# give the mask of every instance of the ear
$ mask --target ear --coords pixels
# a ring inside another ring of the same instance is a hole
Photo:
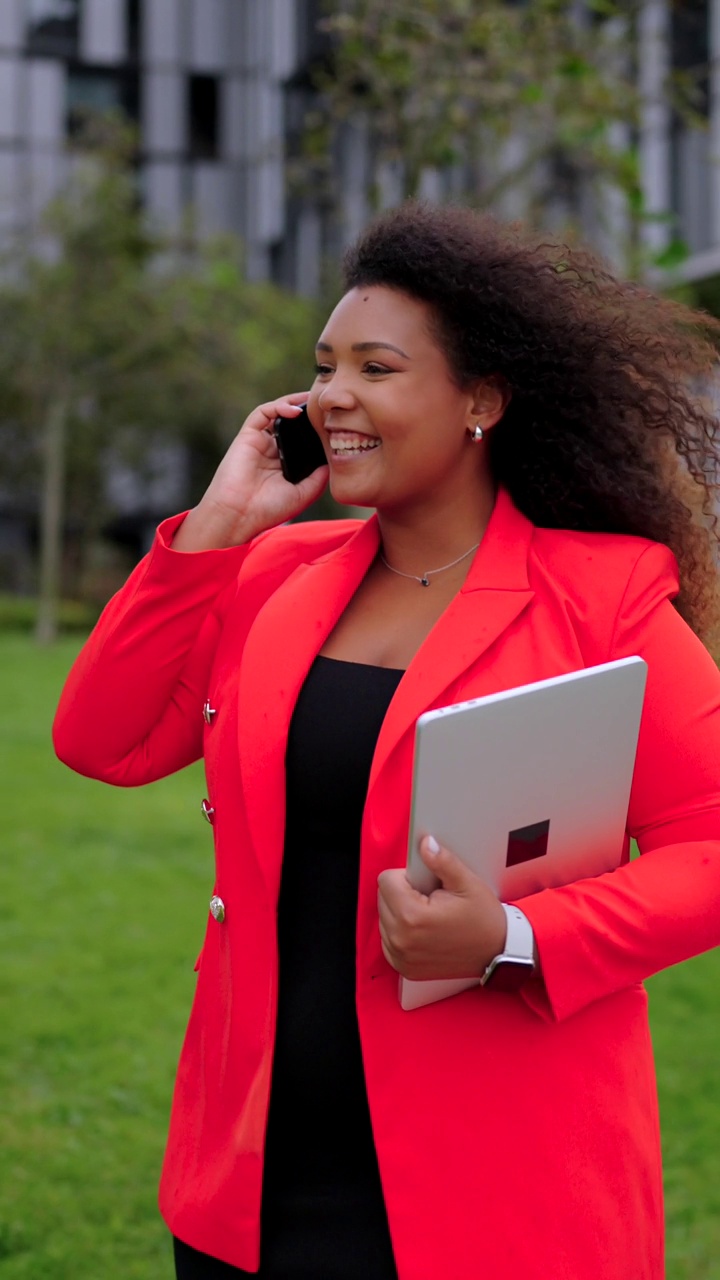
[[[500,375],[490,375],[477,382],[473,389],[468,414],[468,425],[472,430],[477,423],[485,430],[495,426],[504,414],[511,399],[511,390],[505,378]]]

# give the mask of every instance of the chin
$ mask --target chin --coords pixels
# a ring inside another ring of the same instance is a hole
[[[369,508],[375,508],[377,504],[375,491],[367,487],[340,482],[333,483],[332,477],[329,483],[329,489],[332,497],[339,505]]]

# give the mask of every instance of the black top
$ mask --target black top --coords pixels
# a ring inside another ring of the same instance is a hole
[[[370,1123],[355,1006],[355,940],[361,824],[373,754],[383,719],[403,672],[318,657],[299,695],[291,724],[286,757],[287,791],[286,836],[278,917],[280,971],[275,1053],[265,1157],[260,1278],[273,1280],[397,1280]],[[177,1268],[182,1280],[251,1274],[205,1260],[193,1271],[189,1251],[179,1246],[188,1269]]]

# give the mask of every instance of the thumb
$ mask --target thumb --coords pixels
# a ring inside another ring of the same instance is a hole
[[[420,855],[426,866],[432,871],[446,891],[459,894],[467,891],[472,873],[459,857],[449,850],[439,845],[434,836],[430,835],[424,838],[420,843]]]
[[[320,497],[328,482],[329,468],[326,464],[320,466],[309,476],[295,486],[295,491],[300,511]]]

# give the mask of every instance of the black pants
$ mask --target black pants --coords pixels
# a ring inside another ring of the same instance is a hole
[[[174,1237],[174,1252],[176,1275],[176,1280],[231,1280],[246,1274],[226,1263],[199,1252]]]
[[[270,1256],[264,1259],[259,1273],[249,1273],[197,1251],[178,1240],[174,1240],[175,1263],[177,1280],[238,1280],[250,1276],[254,1280],[398,1280],[385,1219],[375,1230],[367,1229],[368,1223],[360,1223],[338,1236],[330,1223],[326,1234],[320,1239],[312,1235],[304,1237],[299,1230],[286,1242],[275,1239],[270,1247]]]

